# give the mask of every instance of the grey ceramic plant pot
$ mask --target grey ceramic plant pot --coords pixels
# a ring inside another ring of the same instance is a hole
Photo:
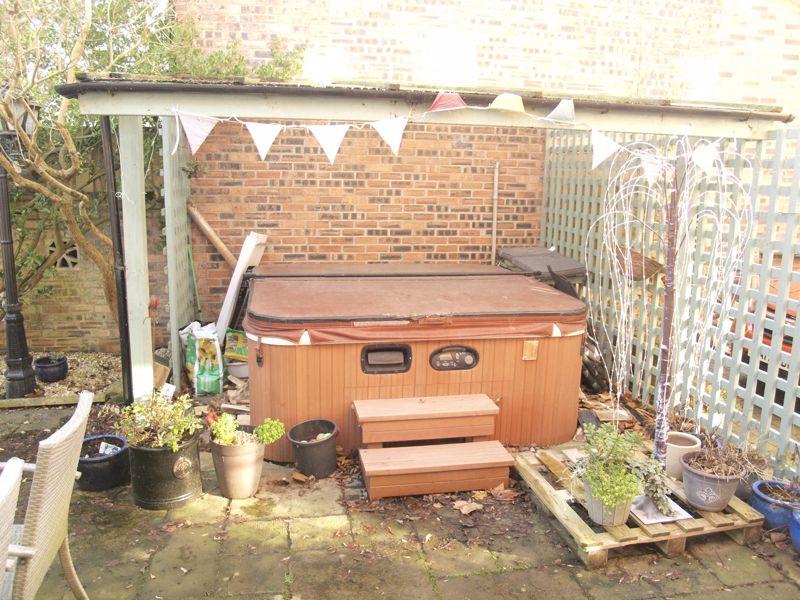
[[[257,442],[240,445],[221,445],[211,441],[211,451],[218,482],[222,495],[231,499],[243,499],[252,497],[258,489],[263,466],[265,445]]]
[[[722,511],[729,503],[741,479],[741,474],[730,476],[718,476],[700,471],[688,465],[687,462],[696,456],[701,455],[702,451],[684,454],[681,458],[681,463],[683,471],[683,479],[687,500],[692,506],[700,510],[712,512]]]

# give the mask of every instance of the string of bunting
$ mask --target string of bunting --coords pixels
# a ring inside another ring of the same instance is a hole
[[[182,129],[188,143],[191,154],[194,155],[217,124],[224,121],[235,121],[244,125],[253,140],[261,160],[265,159],[277,137],[284,129],[305,129],[315,137],[330,163],[334,163],[345,136],[350,129],[361,129],[367,126],[372,127],[389,147],[394,155],[398,155],[405,130],[411,116],[388,118],[360,124],[302,125],[289,125],[243,121],[235,117],[224,119],[172,109],[176,119],[180,125],[172,154],[177,151]],[[552,111],[543,117],[527,114],[520,95],[509,93],[501,93],[487,106],[469,106],[457,92],[442,91],[438,93],[433,102],[421,117],[431,113],[468,109],[500,111],[522,115],[536,120],[569,126],[585,127],[591,129],[592,164],[591,169],[595,170],[613,155],[625,148],[607,136],[585,123],[576,120],[573,99],[562,99]],[[720,172],[721,160],[716,141],[695,147],[690,160],[708,175]],[[642,167],[646,177],[651,170],[646,163],[650,154],[642,153]]]

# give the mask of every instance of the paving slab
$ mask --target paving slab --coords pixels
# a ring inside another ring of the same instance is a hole
[[[437,583],[443,600],[481,600],[492,599],[515,600],[526,600],[542,598],[566,598],[577,600],[587,597],[567,570],[551,569],[533,569],[521,571],[463,577],[443,580]]]
[[[333,515],[329,516],[296,518],[289,520],[289,535],[292,552],[308,550],[336,550],[343,547],[352,546],[352,538],[349,519],[344,515]]]
[[[277,555],[282,559],[289,555],[288,523],[283,520],[273,520],[269,521],[257,521],[229,522],[222,541],[221,555],[243,557],[262,554]]]
[[[593,600],[636,600],[660,597],[660,591],[651,581],[633,576],[623,568],[624,559],[615,559],[610,561],[604,569],[590,571],[579,566],[574,571],[575,578],[585,594]]]
[[[220,495],[211,493],[205,493],[195,500],[181,507],[169,510],[165,517],[165,521],[187,521],[197,524],[205,524],[220,523],[226,518],[231,500]]]
[[[734,588],[725,588],[719,591],[710,593],[706,592],[680,596],[680,600],[796,600],[800,595],[800,588],[789,582],[772,582],[741,586]]]
[[[745,546],[740,546],[726,536],[721,534],[708,537],[701,541],[688,541],[687,549],[702,565],[716,576],[722,584],[729,587],[771,581],[778,581],[784,578],[781,574],[758,556],[754,550]]]
[[[351,550],[340,552],[310,551],[293,554],[290,563],[290,586],[293,598],[312,599],[360,600],[412,598],[416,600],[432,600],[436,598],[432,582],[421,557],[402,558],[398,557],[388,558]]]
[[[203,597],[223,592],[223,585],[219,571],[219,559],[220,543],[218,539],[218,528],[211,526],[199,526],[180,529],[170,536],[163,548],[154,554],[145,573],[146,577],[140,596],[144,598],[159,598],[167,600]]]
[[[262,501],[260,506],[269,507],[268,518],[285,517],[305,517],[339,515],[344,515],[346,511],[341,501],[342,493],[335,479],[325,479],[304,484],[292,484],[285,486],[260,488],[249,507],[259,507],[258,501]],[[244,506],[241,511],[245,516],[249,513]],[[252,518],[265,518],[254,514]]]
[[[402,515],[393,512],[390,514],[370,513],[351,511],[350,519],[354,542],[356,546],[385,556],[411,554],[418,553],[421,541],[414,527],[414,522],[400,518]]]

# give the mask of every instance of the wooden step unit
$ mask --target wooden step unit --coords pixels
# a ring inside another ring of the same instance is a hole
[[[499,407],[485,394],[402,398],[375,400],[353,400],[353,407],[361,430],[362,444],[370,448],[379,448],[386,442],[399,442],[461,438],[469,438],[475,441],[484,441],[495,435],[496,419],[499,413]]]
[[[452,492],[494,488],[499,485],[508,483],[509,469],[514,463],[513,456],[497,441],[480,441],[476,442],[389,448],[363,449],[359,451],[361,464],[370,501],[386,497]]]

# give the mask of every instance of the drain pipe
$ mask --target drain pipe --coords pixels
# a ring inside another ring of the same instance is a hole
[[[494,265],[496,261],[497,245],[497,227],[498,205],[499,173],[499,161],[495,161],[494,166],[493,195],[492,218],[491,241],[491,251],[490,264]]]
[[[115,282],[117,297],[118,324],[120,340],[120,351],[122,371],[123,400],[125,404],[133,403],[132,374],[125,270],[120,223],[120,210],[116,184],[110,120],[109,116],[101,116],[101,137],[104,165],[106,173],[106,182],[111,234],[113,245]]]

